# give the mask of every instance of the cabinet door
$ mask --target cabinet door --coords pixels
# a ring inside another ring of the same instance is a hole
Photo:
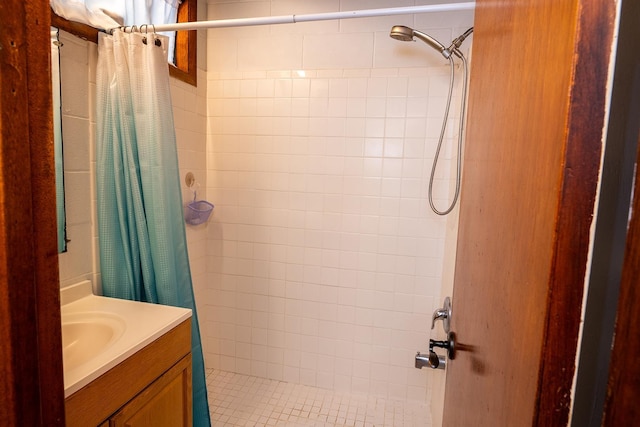
[[[177,427],[181,426],[187,427],[192,425],[192,414],[191,381],[192,377],[191,358],[189,354],[160,377],[113,416],[110,421],[110,427]]]

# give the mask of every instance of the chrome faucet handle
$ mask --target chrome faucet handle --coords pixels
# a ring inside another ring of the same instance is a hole
[[[435,310],[432,317],[432,322],[431,329],[433,330],[435,327],[435,322],[438,320],[442,320],[444,321],[448,316],[448,311],[442,308]]]
[[[443,307],[438,309],[434,311],[432,318],[432,322],[431,329],[435,329],[435,324],[437,320],[443,320],[443,326],[445,333],[449,333],[450,329],[451,309],[451,302],[449,297],[446,297],[444,301]]]

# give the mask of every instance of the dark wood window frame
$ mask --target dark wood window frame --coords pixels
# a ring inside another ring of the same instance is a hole
[[[176,65],[169,64],[170,75],[176,78],[197,87],[197,30],[191,30],[189,31],[180,31],[176,32]],[[51,15],[51,25],[89,41],[97,43],[99,30],[90,26],[70,21],[58,16],[52,10]],[[178,9],[178,22],[192,22],[197,20],[197,0],[183,0]]]

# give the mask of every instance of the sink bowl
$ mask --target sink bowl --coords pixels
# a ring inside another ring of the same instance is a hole
[[[87,280],[61,288],[60,296],[65,397],[67,398],[88,385],[93,381],[169,331],[190,317],[191,310],[177,307],[173,307],[94,295],[91,282]]]
[[[63,363],[65,370],[72,370],[97,357],[117,341],[123,334],[125,327],[125,321],[116,315],[98,312],[86,312],[82,313],[70,313],[63,316],[62,329]]]

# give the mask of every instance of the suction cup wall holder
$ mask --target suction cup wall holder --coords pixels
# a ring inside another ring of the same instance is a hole
[[[208,219],[214,207],[214,205],[207,201],[203,200],[197,200],[197,188],[199,187],[192,172],[188,172],[185,178],[185,183],[193,192],[193,200],[184,206],[184,212],[185,222],[190,225],[199,225],[205,223]]]

